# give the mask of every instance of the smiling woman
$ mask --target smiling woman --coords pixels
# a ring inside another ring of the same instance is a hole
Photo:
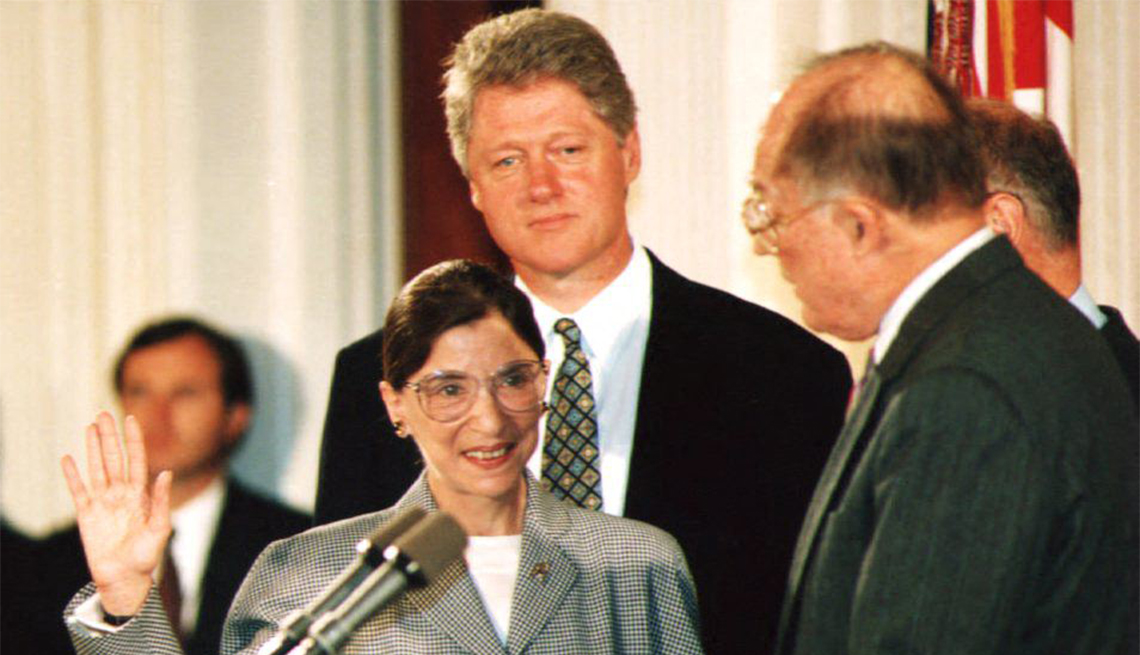
[[[469,535],[497,536],[521,533],[527,488],[521,473],[536,447],[545,381],[540,362],[545,350],[525,296],[497,273],[466,262],[456,262],[431,268],[411,281],[393,304],[386,321],[385,365],[386,379],[379,388],[399,435],[414,439],[426,463],[426,481],[438,505],[458,518]],[[427,353],[427,358],[398,357],[406,352]],[[505,387],[506,380],[518,384],[519,388]]]
[[[470,537],[466,558],[452,563],[425,589],[409,592],[403,601],[387,606],[344,646],[350,652],[482,653],[509,645],[511,651],[700,653],[696,593],[683,553],[671,535],[648,525],[562,503],[542,489],[525,465],[537,446],[545,378],[544,346],[527,298],[511,281],[483,266],[459,260],[433,266],[408,283],[393,302],[385,323],[383,355],[386,376],[379,389],[400,437],[415,440],[426,469],[395,507],[318,528],[270,546],[250,571],[227,619],[221,653],[256,652],[291,614],[305,607],[357,558],[356,544],[412,507],[452,514]],[[137,421],[126,422],[126,456],[121,453],[113,420],[105,414],[89,431],[90,489],[85,487],[73,462],[66,469],[84,533],[84,545],[95,581],[74,598],[67,612],[73,640],[81,653],[179,652],[174,636],[150,580],[169,532],[169,473],[147,482],[147,442]]]

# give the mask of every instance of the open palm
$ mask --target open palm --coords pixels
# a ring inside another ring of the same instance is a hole
[[[117,615],[134,615],[144,603],[171,531],[170,514],[170,493],[172,474],[164,471],[150,484],[142,432],[137,420],[129,415],[124,422],[124,446],[120,446],[116,422],[108,412],[101,412],[86,430],[86,445],[89,485],[85,484],[71,455],[63,457],[62,468],[77,512],[77,521],[88,565],[105,611]]]

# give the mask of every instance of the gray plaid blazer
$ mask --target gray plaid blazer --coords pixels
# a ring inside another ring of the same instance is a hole
[[[670,535],[647,524],[568,506],[544,492],[527,472],[528,495],[519,567],[506,646],[498,638],[462,559],[447,567],[430,587],[410,591],[363,624],[344,647],[345,655],[388,652],[445,654],[686,653],[702,653],[695,589],[682,551]],[[430,512],[437,509],[423,475],[393,508],[316,528],[269,546],[253,566],[232,606],[222,637],[221,653],[253,653],[274,634],[285,617],[308,604],[355,559],[354,545],[408,507],[417,506]],[[79,654],[120,655],[147,653],[176,655],[180,652],[154,589],[139,615],[114,634],[95,637],[72,620],[74,609],[95,591],[89,584],[70,602],[66,615],[76,649]]]

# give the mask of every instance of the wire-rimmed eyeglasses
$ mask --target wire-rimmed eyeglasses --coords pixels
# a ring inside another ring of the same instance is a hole
[[[442,422],[453,421],[465,415],[474,404],[481,387],[485,385],[500,406],[507,411],[522,412],[534,410],[541,405],[545,390],[546,362],[534,360],[517,360],[505,364],[485,381],[461,371],[436,371],[406,386],[415,391],[421,408],[429,418]]]
[[[779,253],[779,230],[783,228],[814,210],[832,201],[826,200],[815,203],[782,218],[771,213],[767,201],[759,188],[754,187],[752,192],[744,201],[741,213],[741,217],[745,227],[755,239],[754,250],[759,255],[775,255]]]

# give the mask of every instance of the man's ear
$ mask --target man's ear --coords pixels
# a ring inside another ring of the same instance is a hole
[[[625,138],[621,148],[623,159],[625,175],[625,186],[628,187],[637,177],[639,173],[641,162],[639,133],[636,123],[635,123]]]
[[[226,410],[225,439],[228,445],[232,445],[236,444],[249,427],[252,413],[249,403],[239,402],[233,404]]]
[[[469,196],[474,207],[482,213],[481,200],[481,194],[475,182],[469,178],[468,180],[469,188]]]
[[[882,245],[885,238],[885,218],[883,208],[875,202],[856,197],[838,201],[831,217],[850,241],[853,252],[858,256],[874,252]]]
[[[1026,222],[1025,208],[1021,200],[1014,195],[1004,192],[994,192],[986,201],[982,207],[987,225],[996,233],[1005,234],[1016,248],[1021,245],[1025,236]]]
[[[379,390],[390,419],[393,423],[402,422],[406,424],[406,420],[402,397],[391,384],[382,380],[379,384]]]

